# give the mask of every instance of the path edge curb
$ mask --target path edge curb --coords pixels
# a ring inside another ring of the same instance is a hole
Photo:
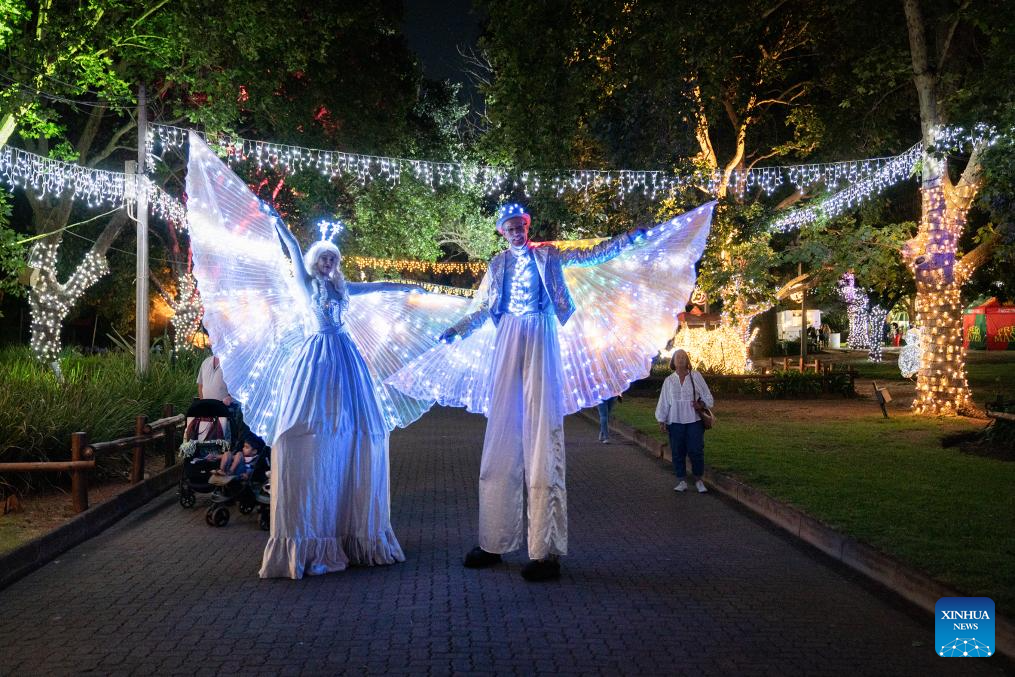
[[[52,531],[35,538],[0,557],[0,591],[43,566],[68,550],[99,534],[129,514],[179,483],[182,471],[182,465],[178,463],[127,489],[106,501],[93,506]]]
[[[713,489],[856,572],[892,591],[900,597],[934,615],[936,601],[942,597],[964,597],[969,596],[949,586],[879,550],[842,534],[803,512],[771,497],[759,490],[726,474],[706,468],[704,479]],[[672,462],[667,443],[659,441],[629,425],[612,418],[610,422],[610,430],[658,459]],[[1015,660],[1015,623],[998,615],[995,619],[995,650],[1011,660]],[[599,418],[595,408],[578,411],[580,416],[599,427]]]

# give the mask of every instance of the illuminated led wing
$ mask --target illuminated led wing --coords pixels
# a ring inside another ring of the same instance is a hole
[[[215,354],[220,358],[225,382],[231,395],[242,403],[245,421],[255,433],[270,442],[274,435],[273,417],[285,369],[307,334],[301,320],[309,315],[305,300],[294,288],[290,262],[284,254],[274,226],[274,216],[262,210],[261,202],[248,189],[245,183],[222,162],[199,136],[191,132],[187,178],[188,219],[195,274],[205,311],[204,320]]]
[[[695,263],[701,257],[709,230],[714,202],[649,229],[644,241],[607,262],[585,267],[567,267],[564,272],[577,309],[559,333],[564,381],[562,403],[566,415],[623,392],[632,381],[648,376],[653,357],[663,348],[672,336],[695,283]],[[415,397],[432,399],[443,405],[464,407],[470,412],[487,414],[491,389],[491,376],[496,330],[490,319],[465,339],[430,349],[387,380],[389,384]],[[553,243],[562,249],[572,249],[575,243]]]
[[[677,315],[683,311],[695,284],[695,264],[703,253],[715,204],[711,202],[651,228],[643,241],[611,260],[594,266],[565,268],[564,274],[577,309],[559,333],[564,381],[563,404],[566,415],[622,393],[634,381],[648,376],[652,360],[666,345],[677,327]]]
[[[496,332],[492,320],[488,320],[466,338],[449,344],[440,344],[418,357],[388,379],[388,384],[417,398],[427,398],[444,406],[465,407],[469,412],[486,414],[488,410],[494,347]],[[447,326],[465,315],[462,311]]]
[[[414,398],[386,383],[386,379],[419,356],[438,346],[436,337],[466,313],[470,302],[468,298],[445,294],[432,294],[381,291],[353,295],[345,319],[349,332],[368,366],[389,429],[408,426],[429,409],[436,398],[425,391],[413,392]]]

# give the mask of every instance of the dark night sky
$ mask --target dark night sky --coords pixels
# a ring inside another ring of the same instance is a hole
[[[462,83],[464,96],[474,101],[477,96],[463,71],[463,61],[457,50],[459,46],[474,46],[480,33],[480,15],[473,9],[471,0],[404,0],[404,14],[403,29],[411,48],[417,55],[427,77],[437,80],[449,80]]]

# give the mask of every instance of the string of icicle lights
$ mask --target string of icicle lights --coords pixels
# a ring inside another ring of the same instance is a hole
[[[688,187],[697,187],[714,194],[722,180],[722,173],[699,171],[680,173],[652,170],[608,170],[570,169],[538,171],[465,163],[445,162],[360,154],[268,142],[221,134],[208,139],[209,143],[222,149],[230,161],[250,161],[288,171],[315,170],[328,177],[350,176],[361,183],[378,180],[397,185],[404,176],[410,176],[435,190],[445,187],[478,188],[491,196],[510,190],[522,190],[527,198],[538,193],[565,193],[613,188],[619,201],[635,193],[651,199]],[[908,158],[911,149],[902,155],[836,162],[763,167],[733,172],[727,181],[731,190],[742,193],[759,189],[770,195],[787,185],[801,191],[820,185],[830,189],[852,184],[893,174],[902,157]],[[153,167],[158,153],[168,149],[181,150],[186,144],[188,129],[165,125],[153,125],[149,128],[147,148],[149,167]]]
[[[776,218],[770,225],[772,231],[787,231],[811,223],[820,218],[833,218],[857,206],[871,196],[882,192],[888,188],[912,176],[915,165],[921,159],[923,150],[921,144],[915,144],[905,152],[892,158],[871,175],[853,183],[843,190],[819,202],[804,208],[794,210]]]
[[[69,195],[73,199],[83,202],[90,208],[123,205],[136,199],[136,187],[138,180],[147,188],[150,211],[180,228],[185,227],[186,213],[183,204],[145,177],[129,177],[124,173],[91,168],[42,156],[16,147],[4,146],[0,151],[0,180],[12,187],[30,191],[38,197]]]

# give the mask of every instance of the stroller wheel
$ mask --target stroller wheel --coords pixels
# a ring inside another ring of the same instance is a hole
[[[206,513],[206,523],[212,526],[219,527],[223,527],[227,525],[230,518],[230,514],[228,508],[221,506],[211,506]]]
[[[239,506],[239,510],[242,515],[247,515],[254,511],[255,505],[249,503],[241,502]]]
[[[196,503],[196,495],[191,489],[185,489],[180,491],[179,500],[180,505],[185,508],[192,508]]]
[[[268,531],[270,530],[270,513],[266,510],[261,510],[259,518],[259,526],[261,530]]]

